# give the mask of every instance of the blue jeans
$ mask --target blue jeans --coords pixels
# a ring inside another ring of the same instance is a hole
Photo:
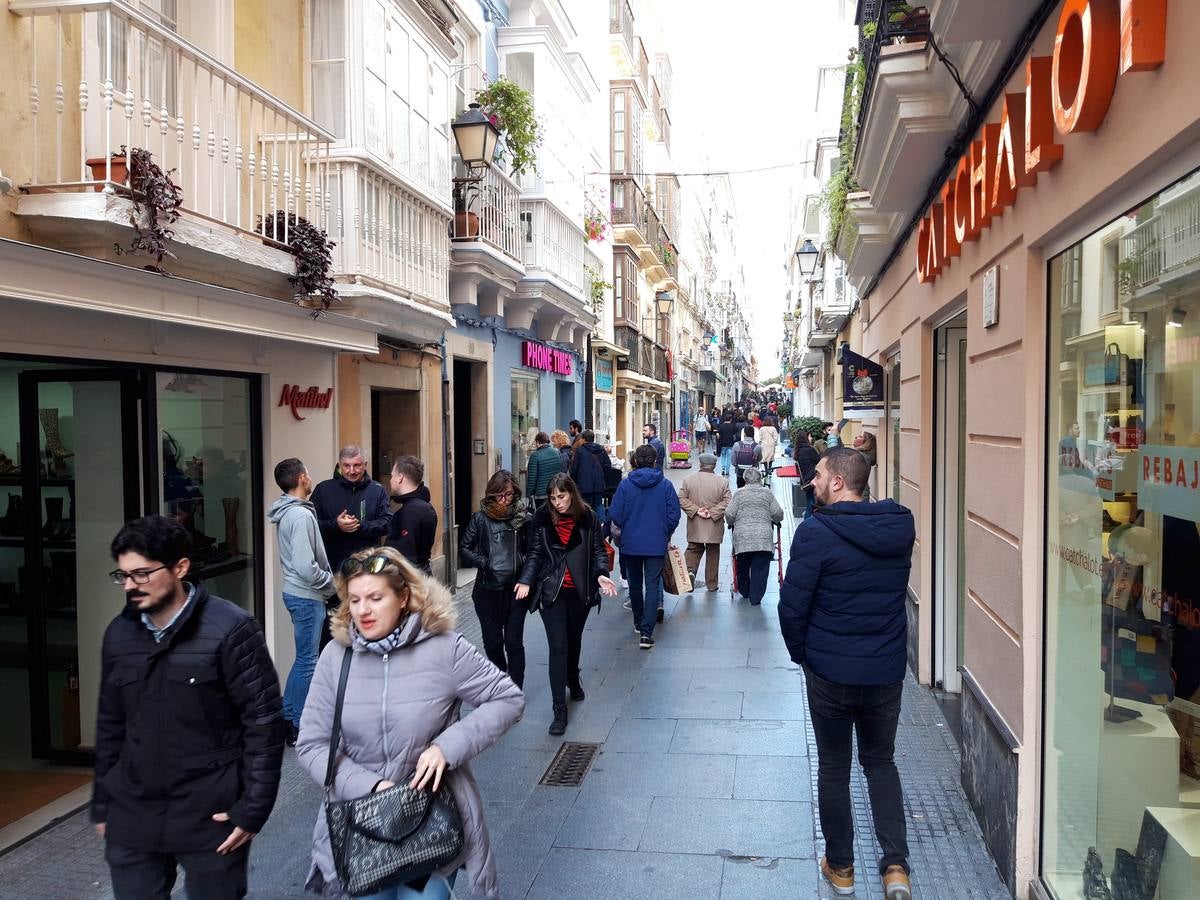
[[[635,625],[645,637],[652,636],[656,623],[657,611],[663,600],[663,577],[664,559],[662,555],[654,556],[639,556],[621,552],[626,566],[629,585],[629,593]]]
[[[426,900],[448,900],[457,872],[455,872],[448,880],[436,874],[430,876],[424,889],[420,891],[401,885],[390,887],[363,897],[359,900],[417,900],[422,897]]]
[[[732,446],[721,448],[720,459],[723,474],[728,475],[731,467],[731,460]]]
[[[296,649],[295,660],[287,678],[284,694],[283,710],[285,718],[298,726],[303,711],[319,652],[319,642],[326,609],[324,601],[295,596],[284,592],[283,601],[292,619]]]

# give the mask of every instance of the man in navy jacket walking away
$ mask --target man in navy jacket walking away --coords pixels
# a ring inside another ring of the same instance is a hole
[[[792,660],[804,667],[811,719],[818,749],[818,806],[827,852],[821,863],[822,873],[838,894],[847,895],[854,891],[853,824],[849,789],[853,730],[857,732],[860,760],[868,784],[876,836],[883,850],[880,867],[887,900],[910,900],[905,819],[899,775],[893,758],[906,664],[906,592],[916,531],[911,512],[890,499],[872,503],[861,500],[870,472],[863,454],[847,447],[828,450],[817,465],[813,485],[818,509],[797,527],[779,605],[780,628]]]

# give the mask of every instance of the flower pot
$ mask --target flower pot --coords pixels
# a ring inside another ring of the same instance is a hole
[[[473,212],[458,212],[455,216],[455,227],[454,234],[455,238],[477,237],[480,233],[479,218],[477,214]]]
[[[87,158],[86,163],[90,169],[93,181],[97,182],[94,191],[102,192],[105,186],[106,172],[106,164],[109,159],[105,157]],[[111,157],[111,179],[113,183],[121,185],[127,184],[128,180],[127,156],[121,155]]]

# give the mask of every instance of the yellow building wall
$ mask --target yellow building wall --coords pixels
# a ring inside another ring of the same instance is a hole
[[[306,112],[304,64],[304,5],[302,0],[241,0],[235,3],[234,66],[237,71],[295,109]]]

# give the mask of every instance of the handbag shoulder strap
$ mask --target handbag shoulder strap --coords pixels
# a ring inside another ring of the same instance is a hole
[[[353,652],[352,647],[346,647],[344,653],[337,689],[333,721],[331,731],[326,773],[324,784],[324,789],[328,791],[332,788],[336,765],[336,756],[340,741],[341,719],[348,678]]]

